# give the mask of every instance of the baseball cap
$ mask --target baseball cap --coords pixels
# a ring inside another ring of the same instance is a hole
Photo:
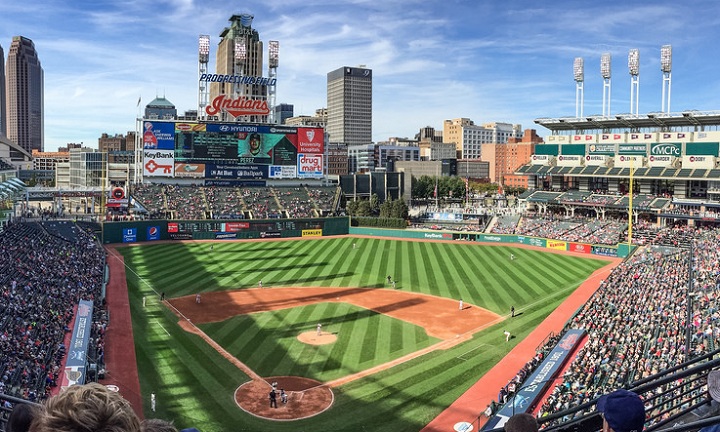
[[[624,389],[620,389],[599,398],[597,404],[597,411],[603,414],[604,419],[615,432],[639,432],[643,430],[645,419],[645,412],[644,403],[636,393]]]
[[[707,381],[708,391],[713,400],[720,403],[720,370],[714,370],[708,373]]]

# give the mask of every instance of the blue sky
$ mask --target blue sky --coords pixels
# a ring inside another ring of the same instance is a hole
[[[280,65],[278,71],[277,102],[294,104],[296,115],[312,115],[316,109],[326,106],[326,74],[337,67],[364,65],[374,70],[373,138],[376,142],[393,136],[412,137],[425,125],[441,129],[444,119],[468,117],[478,124],[495,121],[517,123],[546,137],[548,131],[532,122],[537,118],[575,115],[575,84],[572,71],[574,57],[585,58],[585,115],[602,113],[602,79],[600,75],[600,56],[606,51],[612,55],[612,114],[630,112],[630,78],[627,66],[628,51],[634,47],[640,50],[639,112],[644,113],[661,110],[662,76],[660,69],[660,47],[669,43],[673,49],[671,111],[719,109],[720,7],[715,0],[581,2],[577,1],[387,0],[263,0],[228,1],[174,0],[69,1],[41,0],[30,2],[0,0],[0,43],[6,55],[13,35],[21,35],[33,39],[45,73],[45,149],[51,151],[70,141],[95,146],[101,133],[116,134],[135,129],[138,96],[144,105],[159,95],[173,102],[180,112],[197,107],[197,35],[211,35],[210,70],[214,70],[215,48],[231,14],[251,13],[262,41],[280,41]]]

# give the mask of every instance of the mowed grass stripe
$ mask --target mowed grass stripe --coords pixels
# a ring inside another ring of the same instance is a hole
[[[458,299],[462,298],[458,285],[462,282],[456,270],[456,265],[447,254],[448,249],[447,244],[437,243],[429,243],[428,246],[431,250],[432,254],[435,258],[435,272],[441,280],[443,279],[442,287],[438,289],[441,297]]]

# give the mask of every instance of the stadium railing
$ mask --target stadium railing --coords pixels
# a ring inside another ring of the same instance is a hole
[[[720,424],[720,415],[706,416],[703,412],[708,410],[711,399],[707,391],[707,376],[710,371],[720,368],[720,350],[716,350],[641,380],[632,383],[626,388],[641,396],[646,404],[647,415],[645,432],[660,430],[670,430],[674,432],[696,431],[705,426]],[[537,419],[544,432],[593,432],[602,429],[602,420],[599,414],[593,411],[597,398],[589,402]],[[502,427],[491,432],[503,432]]]

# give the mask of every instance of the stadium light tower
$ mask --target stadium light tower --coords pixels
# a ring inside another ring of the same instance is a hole
[[[269,70],[269,76],[271,83],[268,89],[268,103],[270,110],[270,114],[269,123],[276,123],[279,119],[275,119],[276,93],[276,87],[277,69],[279,65],[279,41],[269,41],[268,46]]]
[[[207,74],[208,69],[210,42],[210,35],[199,35],[199,50],[198,77],[199,81],[198,86],[198,119],[206,118],[205,109],[209,102],[209,81],[200,80],[200,77]]]
[[[631,114],[639,115],[639,49],[630,49],[628,57],[628,66],[631,77],[631,91],[630,110]]]
[[[671,76],[672,62],[672,49],[671,45],[665,45],[661,47],[661,70],[663,74],[663,79],[661,111],[668,113],[670,113]]]
[[[574,60],[573,67],[574,79],[576,83],[576,118],[579,118],[583,116],[584,97],[584,60],[580,57],[576,57]]]
[[[611,53],[603,53],[601,57],[600,70],[601,68],[601,75],[603,79],[603,104],[602,113],[603,117],[609,117],[611,109],[610,110],[611,100]]]

